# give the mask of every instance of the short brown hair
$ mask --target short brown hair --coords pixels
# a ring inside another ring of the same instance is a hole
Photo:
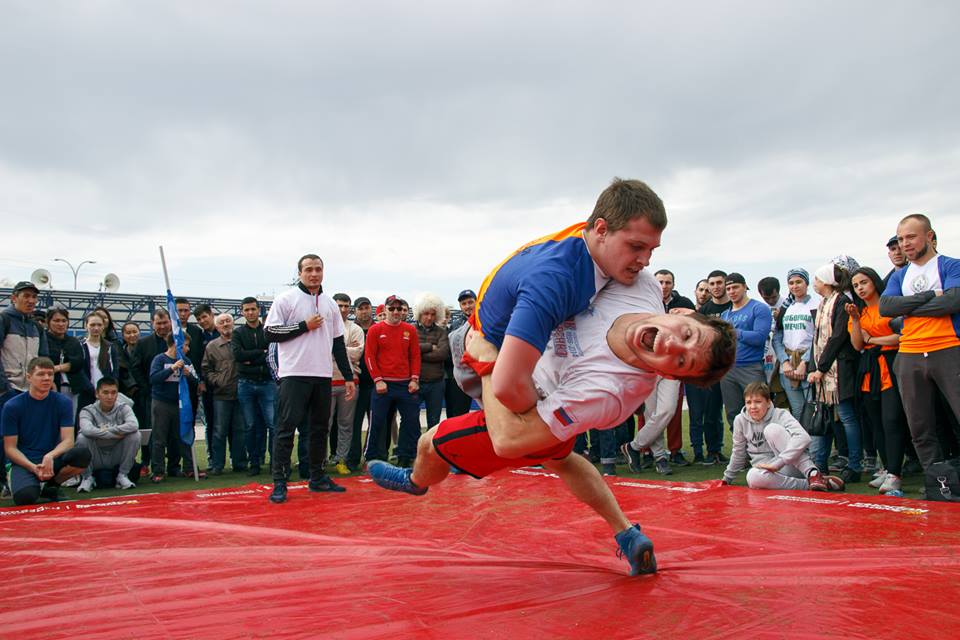
[[[771,400],[771,392],[769,386],[763,382],[752,382],[746,386],[743,395],[745,399],[752,396],[760,396],[767,400]]]
[[[610,231],[617,231],[623,228],[634,218],[644,218],[656,229],[662,231],[667,225],[667,218],[662,200],[648,185],[639,180],[625,180],[615,177],[612,182],[599,196],[594,209],[586,224],[587,231],[593,229],[597,220],[601,218],[605,220]]]
[[[717,336],[712,342],[707,360],[707,369],[701,376],[680,378],[682,382],[704,388],[710,387],[721,379],[734,364],[736,356],[736,332],[731,324],[718,318],[697,313],[693,313],[688,316],[716,332]]]
[[[55,366],[52,360],[47,357],[40,356],[32,358],[28,363],[27,371],[30,375],[38,368],[53,370]]]
[[[172,331],[166,338],[166,344],[168,348],[174,346],[176,340],[175,336]],[[183,336],[185,345],[190,342],[190,335],[184,331]]]

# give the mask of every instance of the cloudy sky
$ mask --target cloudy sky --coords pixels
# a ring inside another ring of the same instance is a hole
[[[664,198],[670,222],[652,266],[673,269],[683,293],[712,268],[743,271],[750,283],[800,264],[812,270],[835,254],[847,253],[885,273],[885,243],[905,213],[920,211],[932,216],[944,254],[960,255],[960,86],[956,81],[960,4],[953,2],[421,2],[101,1],[41,2],[0,0],[0,219],[3,241],[0,278],[25,279],[35,267],[49,269],[56,287],[72,288],[72,274],[52,258],[98,261],[81,269],[79,288],[93,291],[106,272],[119,274],[122,292],[158,294],[163,290],[157,245],[165,245],[175,294],[236,297],[279,291],[293,278],[298,255],[316,251],[327,261],[325,288],[373,297],[434,291],[451,303],[461,288],[474,287],[515,246],[588,217],[597,196],[613,176],[643,178]]]

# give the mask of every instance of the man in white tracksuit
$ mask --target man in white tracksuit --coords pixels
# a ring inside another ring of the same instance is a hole
[[[816,491],[843,490],[844,484],[840,478],[822,475],[807,452],[811,438],[790,412],[773,406],[769,388],[765,383],[755,382],[747,386],[744,393],[745,406],[734,421],[732,450],[729,462],[723,477],[724,484],[731,484],[739,470],[746,466],[748,459],[751,466],[746,475],[747,487],[760,489],[812,490]]]

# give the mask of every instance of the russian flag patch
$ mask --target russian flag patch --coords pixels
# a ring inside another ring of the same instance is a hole
[[[553,412],[554,417],[563,425],[566,426],[573,424],[574,420],[570,416],[564,409],[565,408],[560,407]]]

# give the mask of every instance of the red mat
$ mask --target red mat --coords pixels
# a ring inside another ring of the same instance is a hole
[[[266,486],[103,499],[0,511],[1,576],[0,635],[5,638],[407,638],[820,638],[957,638],[960,619],[960,505],[837,494],[750,491],[740,487],[608,478],[624,509],[654,539],[660,573],[631,579],[604,522],[568,494],[559,480],[539,471],[522,470],[482,480],[455,476],[420,498],[380,490],[364,478],[345,479],[346,495],[309,494],[303,485],[293,485],[287,505],[268,504]]]

